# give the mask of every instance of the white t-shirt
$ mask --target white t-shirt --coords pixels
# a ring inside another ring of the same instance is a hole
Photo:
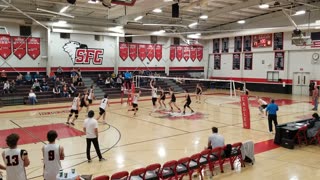
[[[268,103],[262,99],[260,97],[258,100],[259,104],[263,105],[267,105]]]
[[[210,135],[208,139],[208,141],[210,141],[212,148],[213,149],[217,147],[222,147],[225,145],[224,141],[224,137],[222,135],[215,133],[214,133]]]
[[[89,92],[88,99],[90,99],[90,101],[93,97],[92,98],[93,90],[94,89],[90,89]]]
[[[78,99],[80,98],[77,97],[76,96],[73,100],[71,109],[74,110],[78,110]]]
[[[33,93],[29,93],[29,97],[36,97],[36,94],[32,92]]]
[[[135,95],[134,94],[132,103],[137,104],[138,104],[138,101],[139,95]]]
[[[4,159],[6,166],[6,168],[7,180],[27,180],[26,172],[25,171],[24,162],[21,157],[21,149],[6,149],[4,152]]]
[[[105,109],[107,105],[108,101],[108,99],[107,98],[103,98],[101,101],[100,106],[100,108]]]
[[[97,120],[96,120],[93,118],[89,118],[85,119],[83,127],[86,128],[86,138],[92,139],[97,137],[95,133],[95,129],[98,128],[98,124]]]
[[[157,88],[154,88],[153,86],[152,91],[152,98],[157,98]]]
[[[44,164],[44,179],[49,180],[55,180],[56,178],[56,176],[61,168],[60,155],[60,146],[56,144],[48,144],[44,146],[43,150],[44,160],[43,158]]]

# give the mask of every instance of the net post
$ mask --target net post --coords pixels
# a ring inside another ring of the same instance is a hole
[[[233,92],[232,87],[232,80],[229,80],[230,87],[229,94],[230,92],[230,97],[232,97],[232,90]]]
[[[236,90],[235,85],[235,81],[233,79],[232,83],[233,81],[233,87],[234,95],[236,98]]]

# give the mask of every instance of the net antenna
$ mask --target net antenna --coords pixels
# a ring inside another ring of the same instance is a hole
[[[208,79],[190,78],[182,78],[178,77],[180,81],[181,80],[188,81],[193,81],[200,82],[198,81],[205,82],[218,82],[227,83],[225,87],[227,89],[229,89],[229,93],[230,97],[236,97],[235,81],[234,80],[230,80],[226,79],[227,80],[219,79]],[[136,88],[142,88],[140,87],[141,83],[141,79],[159,79],[166,80],[164,79],[171,80],[175,81],[178,78],[174,77],[170,77],[154,76],[143,76],[137,75],[133,77],[133,78],[135,85]],[[246,85],[242,82],[236,82],[239,83],[244,84],[244,88],[245,86]]]
[[[0,26],[0,34],[8,34],[9,36],[9,32],[8,32],[6,27],[2,26]]]

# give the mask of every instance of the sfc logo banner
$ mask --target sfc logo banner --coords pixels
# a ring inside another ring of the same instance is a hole
[[[87,45],[79,43],[80,42],[74,41],[70,41],[64,45],[63,48],[63,49],[69,56],[70,57],[73,64],[88,64],[101,65],[103,61],[104,49],[92,48],[88,48]]]

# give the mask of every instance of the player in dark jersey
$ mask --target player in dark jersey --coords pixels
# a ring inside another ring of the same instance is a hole
[[[185,90],[186,95],[184,96],[186,97],[185,102],[186,102],[184,106],[183,114],[185,114],[185,110],[187,106],[191,111],[192,114],[194,112],[192,108],[190,107],[191,101],[192,103],[188,90]]]
[[[173,106],[177,108],[180,113],[181,111],[181,110],[176,104],[176,98],[174,93],[173,88],[169,88],[169,93],[171,98],[171,102],[170,100],[169,104],[171,108],[171,112],[173,112]]]
[[[83,94],[81,95],[80,100],[80,106],[79,113],[81,111],[83,107],[86,107],[86,112],[90,111],[89,110],[89,104],[87,100],[88,96],[88,91],[89,90],[85,89]]]
[[[166,95],[164,91],[164,89],[163,89],[160,87],[158,88],[160,93],[158,101],[160,105],[160,107],[161,109],[163,105],[166,110],[165,98],[166,100]]]
[[[199,83],[197,83],[196,88],[196,103],[201,103],[202,88]]]

